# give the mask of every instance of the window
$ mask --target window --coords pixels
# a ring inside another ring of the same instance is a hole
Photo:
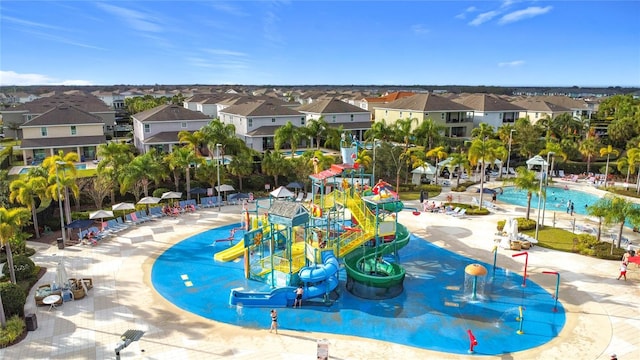
[[[305,124],[305,117],[301,117],[301,122],[300,123],[303,127]]]
[[[445,113],[441,113],[441,120],[445,120]]]
[[[350,116],[350,121],[353,122],[354,120],[354,116],[352,113]]]
[[[403,112],[401,110],[399,113],[399,117],[401,120],[403,116]]]
[[[150,131],[150,124],[144,124],[144,131],[145,133],[149,133]]]
[[[333,115],[332,118],[332,122],[335,123],[336,121],[336,115]]]
[[[247,119],[248,123],[248,127],[252,127],[252,125],[253,119],[251,118],[249,118]]]
[[[77,131],[76,126],[71,126],[70,131],[71,129],[71,135],[76,135],[77,133]]]
[[[181,122],[181,128],[187,128],[187,123],[185,122]]]
[[[275,123],[276,119],[274,118],[271,119],[272,123]]]
[[[46,127],[42,127],[41,130],[41,136],[45,137],[48,136],[47,133],[47,129]]]

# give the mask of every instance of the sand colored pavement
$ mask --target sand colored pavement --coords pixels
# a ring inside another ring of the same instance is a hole
[[[60,251],[56,247],[36,243],[32,244],[38,251],[33,258],[36,263],[53,270],[58,261],[64,260],[70,277],[92,277],[95,286],[84,299],[68,302],[52,311],[44,307],[36,308],[33,298],[35,286],[28,297],[26,313],[36,313],[39,328],[17,345],[0,350],[0,359],[102,359],[115,358],[114,349],[121,335],[128,329],[144,330],[144,336],[121,352],[121,359],[316,359],[318,340],[328,339],[330,359],[391,359],[395,358],[454,359],[470,358],[466,356],[435,352],[376,340],[329,334],[288,330],[286,324],[280,324],[279,335],[269,333],[268,308],[265,312],[264,329],[248,329],[220,323],[191,314],[174,306],[154,291],[150,278],[153,262],[165,249],[185,238],[218,226],[240,221],[240,206],[225,206],[220,213],[215,209],[204,209],[175,218],[165,218],[138,225],[101,242],[98,246],[72,246]],[[640,270],[634,265],[630,266],[627,281],[617,281],[618,262],[601,260],[535,247],[529,251],[528,278],[544,287],[552,294],[555,289],[555,277],[543,274],[544,270],[557,271],[561,274],[560,300],[566,308],[567,322],[557,338],[541,347],[497,357],[480,357],[511,359],[607,359],[614,351],[620,359],[640,359]],[[510,216],[521,216],[521,209],[501,204],[500,209],[487,216],[472,216],[456,218],[443,214],[423,213],[416,217],[409,212],[400,213],[399,220],[418,236],[450,250],[481,261],[491,263],[497,221]],[[523,259],[511,257],[515,252],[499,249],[496,265],[518,272],[523,272]],[[52,282],[56,274],[50,270],[37,285]],[[558,218],[557,226],[570,227],[570,219]],[[526,335],[515,335],[510,341],[526,341]]]

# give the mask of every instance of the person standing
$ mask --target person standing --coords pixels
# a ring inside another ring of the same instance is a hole
[[[296,306],[296,305],[300,308],[302,304],[302,299],[304,291],[303,287],[301,286],[299,286],[295,291],[296,295],[296,299],[295,297],[293,308],[297,307]]]
[[[570,205],[570,215],[573,216],[574,212],[574,204],[571,200]]]
[[[275,309],[271,309],[270,313],[271,319],[271,324],[269,332],[275,331],[276,334],[278,334],[277,316],[277,312]]]
[[[627,265],[625,262],[621,262],[620,269],[620,274],[617,279],[618,280],[620,280],[621,277],[624,277],[625,282],[626,280]]]
[[[573,201],[569,200],[567,202],[566,208],[566,212],[569,213],[572,202]]]

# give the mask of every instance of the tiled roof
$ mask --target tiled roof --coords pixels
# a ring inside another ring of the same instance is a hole
[[[36,138],[26,139],[22,139],[20,147],[22,149],[34,149],[56,147],[54,148],[63,147],[69,147],[98,145],[106,143],[105,135],[99,136],[79,136],[57,137],[59,138],[51,137]]]
[[[411,92],[393,92],[381,97],[368,97],[367,96],[366,101],[370,103],[388,103],[405,97],[409,97],[415,95],[415,93]]]
[[[103,124],[104,122],[102,118],[98,116],[81,110],[73,106],[65,105],[59,105],[33,118],[22,125],[21,127],[57,125],[68,125],[91,124]]]
[[[145,111],[144,111],[131,116],[141,122],[177,121],[194,120],[209,120],[206,115],[200,112],[187,109],[181,106],[172,104],[164,104]]]
[[[351,130],[370,129],[372,124],[371,120],[366,122],[357,122],[337,123],[333,123],[327,124],[330,126],[328,127],[337,128],[341,126],[346,130]]]
[[[275,116],[298,115],[303,115],[302,113],[284,106],[279,105],[270,99],[271,100],[262,100],[234,105],[227,107],[219,112],[224,113],[233,114],[247,117],[252,116]]]
[[[73,94],[56,94],[49,97],[42,97],[16,107],[11,110],[14,111],[26,111],[32,114],[41,114],[59,105],[70,105],[82,110],[90,113],[103,112],[109,112],[113,111],[101,100],[97,97],[93,95],[81,93],[75,93]]]
[[[512,103],[525,109],[529,111],[550,112],[556,113],[559,112],[570,112],[571,110],[567,108],[559,106],[549,102],[545,101],[536,100],[530,99],[522,99],[524,100],[519,100],[512,102]]]
[[[169,131],[165,132],[161,132],[154,135],[145,139],[144,142],[146,144],[159,144],[174,143],[178,143],[178,131]]]
[[[410,110],[422,112],[447,111],[471,111],[472,109],[468,107],[450,100],[443,97],[431,94],[420,93],[409,97],[405,97],[387,104],[375,105],[372,107],[376,108],[400,110]]]
[[[248,136],[257,137],[270,136],[274,136],[277,129],[281,127],[282,126],[263,126],[258,128],[247,133]]]
[[[587,104],[583,101],[574,99],[566,96],[561,96],[555,95],[557,96],[536,96],[531,99],[536,100],[544,101],[569,109],[586,109],[588,108]]]
[[[489,112],[506,111],[524,111],[525,109],[495,96],[486,94],[474,94],[452,99],[453,101],[469,107],[477,111]]]
[[[317,100],[312,103],[300,106],[295,110],[306,113],[333,114],[358,113],[369,113],[369,111],[347,103],[332,97],[332,98],[320,100]]]

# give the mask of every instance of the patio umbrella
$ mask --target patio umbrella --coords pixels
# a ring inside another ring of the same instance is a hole
[[[303,184],[302,184],[298,182],[291,182],[285,187],[295,189],[300,189],[304,188]]]
[[[234,187],[231,185],[225,184],[221,184],[223,185],[217,186],[215,187],[216,191],[222,192],[235,191]]]
[[[151,204],[155,204],[159,203],[161,199],[157,197],[148,196],[141,199],[136,203],[139,204],[143,204],[147,205]]]
[[[62,288],[66,287],[69,278],[63,261],[59,261],[57,265],[56,270],[56,280],[55,280],[59,287]]]
[[[68,229],[82,229],[87,228],[93,225],[95,221],[91,220],[83,219],[78,219],[80,220],[75,220],[70,223],[65,227]]]
[[[135,210],[135,205],[132,203],[122,202],[112,206],[112,210],[114,211],[121,210]]]
[[[281,186],[279,187],[271,192],[270,191],[270,195],[274,197],[279,198],[293,197],[294,195],[291,191],[287,189],[283,186]]]
[[[208,190],[200,187],[196,187],[196,188],[191,189],[189,193],[193,195],[197,195],[197,201],[200,202],[200,195],[206,195]]]
[[[102,230],[102,223],[104,222],[104,218],[109,218],[114,217],[114,215],[113,211],[101,210],[96,210],[98,211],[91,212],[89,216],[90,219],[100,219],[101,227]]]
[[[170,191],[162,194],[161,198],[162,200],[169,199],[180,199],[182,196],[182,192],[174,192]]]
[[[244,193],[235,193],[237,194],[233,194],[229,195],[229,200],[236,200],[249,199],[250,197],[248,194]]]

